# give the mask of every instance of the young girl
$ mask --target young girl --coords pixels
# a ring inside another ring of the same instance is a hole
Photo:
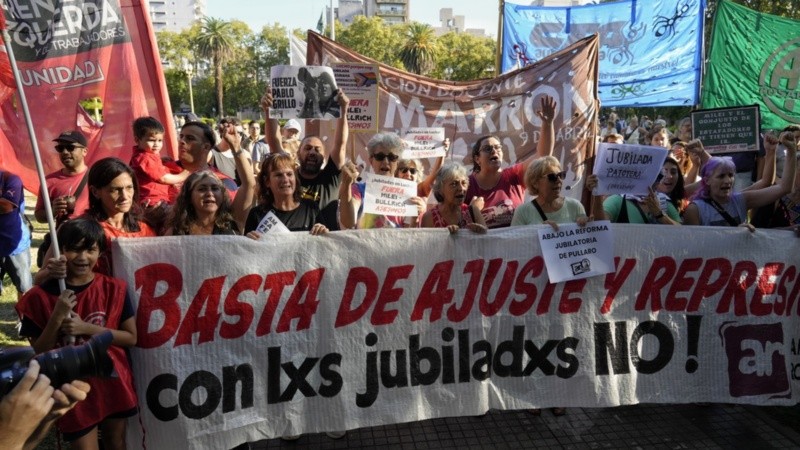
[[[69,337],[74,337],[75,344],[81,344],[93,336],[110,329],[114,338],[108,352],[119,378],[103,378],[91,377],[86,380],[92,387],[87,398],[59,420],[58,425],[66,440],[72,443],[72,449],[98,449],[98,424],[102,429],[104,449],[125,449],[126,420],[137,413],[137,399],[133,388],[130,367],[123,347],[133,347],[137,340],[134,311],[128,296],[126,282],[93,271],[101,252],[105,249],[106,239],[101,225],[93,219],[79,218],[66,223],[58,229],[58,240],[64,257],[61,261],[66,265],[66,290],[60,294],[57,279],[51,279],[30,290],[15,307],[23,323],[19,334],[28,338],[37,354],[66,344]]]

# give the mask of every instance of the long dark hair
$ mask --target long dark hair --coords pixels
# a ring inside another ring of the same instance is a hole
[[[139,185],[135,174],[132,168],[121,160],[113,157],[109,157],[100,160],[91,165],[88,175],[88,184],[90,188],[101,189],[110,184],[114,179],[122,174],[127,174],[131,177],[134,189],[131,208],[128,212],[124,214],[123,223],[123,229],[128,232],[136,232],[140,231],[140,227],[139,222],[141,213],[141,209],[139,205]],[[102,202],[99,198],[94,196],[90,189],[88,214],[99,222],[105,221],[109,216],[103,207]]]
[[[667,157],[663,165],[670,164],[675,165],[677,170],[677,180],[673,189],[668,195],[672,204],[680,212],[682,208],[682,203],[686,195],[685,186],[685,182],[680,163],[675,159],[671,157]]]
[[[211,179],[215,181],[221,189],[222,195],[222,201],[218,208],[215,219],[215,225],[222,230],[229,230],[234,220],[231,212],[231,200],[227,190],[217,176],[210,170],[203,170],[201,171],[192,173],[185,181],[170,213],[167,226],[167,230],[172,230],[172,235],[190,235],[191,224],[197,221],[197,214],[191,199],[194,187],[201,181],[205,179]]]

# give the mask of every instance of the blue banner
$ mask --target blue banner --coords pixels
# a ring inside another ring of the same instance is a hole
[[[702,56],[704,0],[651,0],[645,1],[628,0],[611,3],[573,7],[537,7],[504,3],[504,13],[501,70],[505,72],[531,64],[594,32],[599,34],[601,47],[599,55],[599,96],[603,106],[688,106],[698,104]]]

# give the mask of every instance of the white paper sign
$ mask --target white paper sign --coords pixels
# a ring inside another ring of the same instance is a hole
[[[378,132],[378,107],[379,103],[378,94],[378,84],[380,80],[380,73],[377,65],[356,63],[333,63],[332,65],[337,84],[351,100],[348,106],[348,125],[351,132]]]
[[[363,212],[368,213],[393,216],[414,216],[418,215],[418,210],[416,205],[408,204],[407,201],[411,198],[417,196],[417,185],[415,182],[394,177],[383,176],[370,173],[365,173],[363,177],[366,183],[364,199],[363,200]]]
[[[270,80],[273,99],[273,105],[270,111],[270,118],[332,119],[340,117],[340,106],[336,98],[336,91],[337,87],[332,68],[324,66],[291,66],[280,65],[271,67]]]
[[[598,147],[593,173],[598,176],[598,186],[592,194],[597,195],[625,194],[647,195],[662,168],[669,150],[662,147],[601,143]]]
[[[267,239],[267,235],[270,233],[289,233],[291,232],[271,210],[261,221],[258,225],[255,231],[261,232],[261,240]]]
[[[614,236],[611,230],[609,221],[597,221],[580,228],[577,224],[559,224],[559,230],[555,231],[549,226],[541,227],[538,231],[539,239],[550,283],[586,278],[606,274],[614,271]]]
[[[445,156],[446,150],[444,146],[445,130],[442,126],[433,128],[411,128],[404,131],[403,136],[404,150],[402,156],[405,159],[419,159]]]

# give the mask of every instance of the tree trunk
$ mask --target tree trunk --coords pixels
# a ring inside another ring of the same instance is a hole
[[[213,61],[215,73],[215,83],[217,102],[217,106],[219,117],[225,117],[223,105],[223,90],[222,69],[222,65],[218,57],[214,57]]]

